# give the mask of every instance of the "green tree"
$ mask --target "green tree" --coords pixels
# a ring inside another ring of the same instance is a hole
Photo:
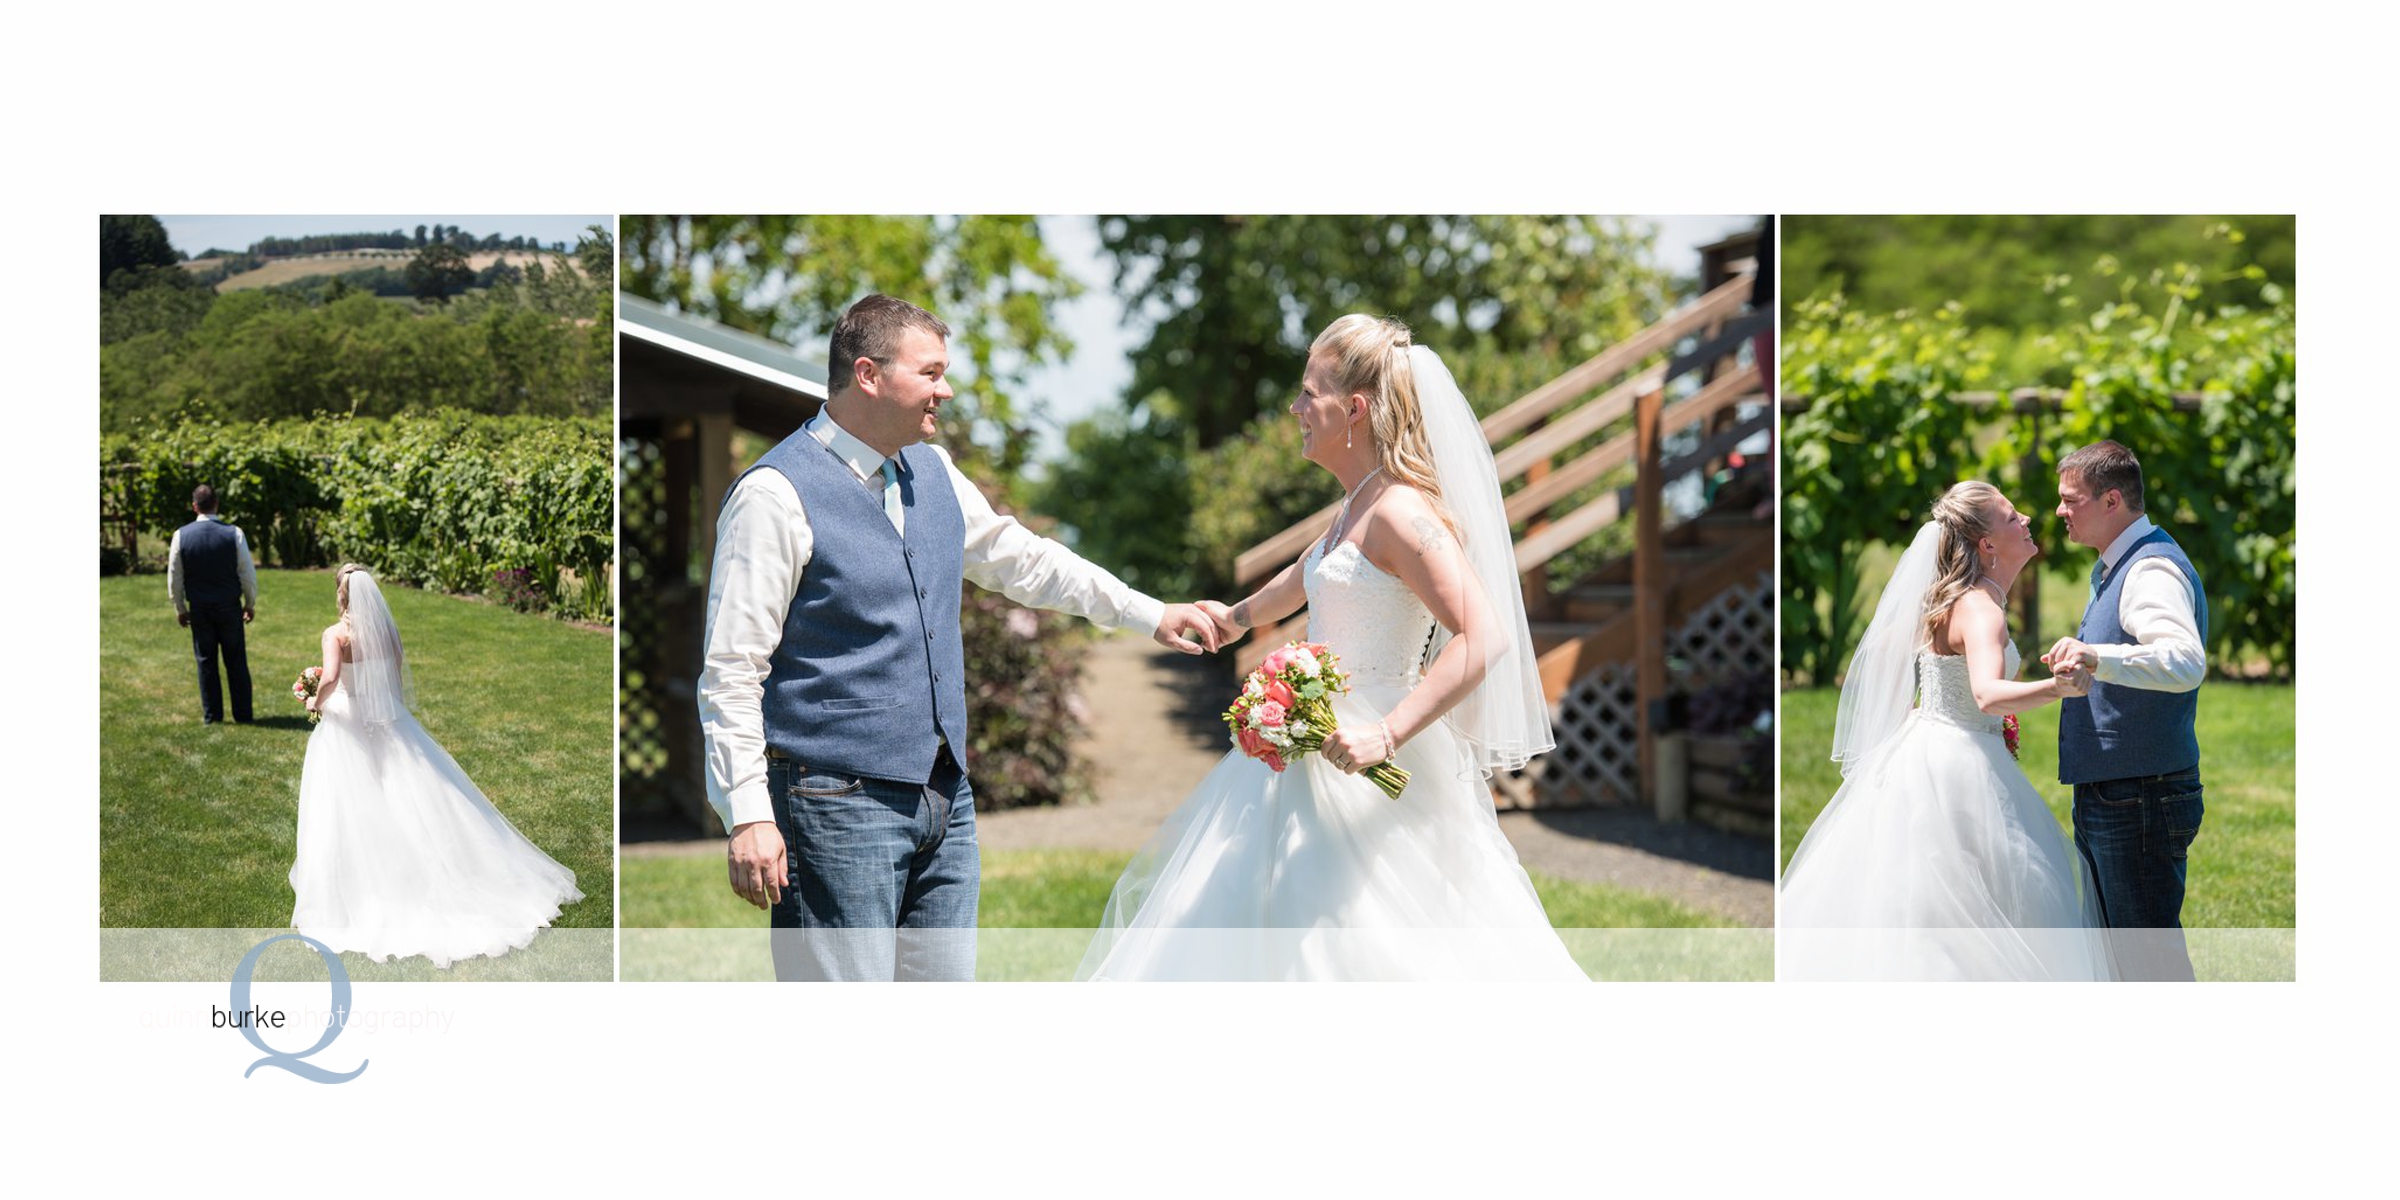
[[[405,274],[412,293],[422,300],[444,303],[453,295],[465,290],[475,279],[475,274],[460,251],[449,243],[437,243],[422,250],[408,264]]]
[[[1115,286],[1130,310],[1156,320],[1136,352],[1125,417],[1100,417],[1069,430],[1070,457],[1053,469],[1034,506],[1076,530],[1079,549],[1160,594],[1211,592],[1229,585],[1233,554],[1322,503],[1328,479],[1300,460],[1277,418],[1296,387],[1311,338],[1338,315],[1356,310],[1397,317],[1444,356],[1467,394],[1487,411],[1653,322],[1674,304],[1681,289],[1675,277],[1645,261],[1654,233],[1636,222],[1600,217],[1116,216],[1100,218],[1101,245],[1115,260]]]
[[[104,286],[120,272],[135,272],[144,267],[172,267],[183,257],[174,249],[162,224],[152,215],[103,215],[100,219],[100,277]]]
[[[1054,307],[1082,290],[1044,247],[1034,218],[1018,216],[628,216],[623,223],[622,287],[627,291],[721,323],[804,347],[819,356],[834,321],[854,300],[879,291],[926,307],[950,327],[956,400],[944,411],[948,446],[963,461],[985,457],[1004,488],[1021,471],[1030,442],[1015,410],[1015,394],[1031,368],[1062,359],[1073,347],[1054,322]]]
[[[2188,266],[2197,269],[2195,304],[2202,309],[2253,302],[2259,283],[2273,283],[2290,293],[2296,274],[2296,222],[2292,216],[1954,215],[1922,216],[1796,216],[1783,219],[1780,247],[1786,316],[1807,299],[1839,292],[1854,311],[1883,312],[1955,301],[1977,328],[2038,329],[2083,319],[2088,313],[2126,299],[2134,289],[2162,284]]]

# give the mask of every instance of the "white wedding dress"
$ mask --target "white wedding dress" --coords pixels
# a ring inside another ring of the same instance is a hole
[[[2111,977],[2088,870],[2005,745],[2002,720],[1976,707],[1965,657],[1922,653],[1917,657],[1918,704],[1896,731],[1861,757],[1808,831],[1785,872],[1779,904],[1780,980],[2085,980]],[[2013,644],[2006,651],[2007,675],[2013,679],[2021,661]]]
[[[1437,722],[1400,749],[1396,761],[1412,775],[1401,797],[1389,799],[1364,774],[1346,775],[1312,752],[1279,773],[1233,749],[1225,756],[1131,863],[1117,884],[1077,977],[1104,980],[1589,980],[1554,931],[1515,852],[1498,827],[1488,788],[1466,747],[1446,722]],[[1333,702],[1345,727],[1370,726],[1414,687],[1435,622],[1407,585],[1377,568],[1349,541],[1327,552],[1321,540],[1303,567],[1310,614],[1308,640],[1331,647],[1354,690]]]
[[[339,679],[320,704],[320,722],[308,740],[298,802],[297,853],[288,877],[295,897],[292,927],[336,951],[357,951],[377,961],[421,954],[443,968],[457,960],[524,947],[559,915],[562,905],[583,899],[572,873],[522,837],[403,705],[393,704],[388,721],[367,719],[350,693],[354,665],[346,664]]]

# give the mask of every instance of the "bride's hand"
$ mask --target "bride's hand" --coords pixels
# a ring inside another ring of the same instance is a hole
[[[1320,753],[1329,764],[1349,775],[1391,759],[1396,748],[1384,722],[1379,722],[1374,726],[1361,729],[1341,728],[1334,731],[1325,741]]]
[[[2087,669],[2080,668],[2053,676],[2053,683],[2060,698],[2084,697],[2088,695],[2092,681],[2092,673]]]
[[[1244,628],[1234,619],[1232,608],[1218,601],[1202,599],[1193,603],[1218,629],[1220,645],[1228,645],[1242,635]]]

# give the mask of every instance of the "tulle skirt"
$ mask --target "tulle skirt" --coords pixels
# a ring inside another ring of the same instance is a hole
[[[1136,857],[1116,885],[1097,936],[1079,967],[1078,978],[1109,980],[1589,980],[1557,936],[1513,850],[1498,827],[1486,782],[1468,773],[1463,747],[1438,723],[1399,751],[1398,763],[1413,774],[1401,797],[1389,798],[1363,774],[1346,776],[1315,754],[1303,755],[1280,774],[1234,750],[1218,763]],[[1398,692],[1337,697],[1336,716],[1345,726],[1370,724],[1400,698]]]
[[[1778,902],[1780,980],[2082,980],[2110,978],[2111,970],[2088,869],[1999,736],[1919,714],[1911,716],[1898,733],[1860,760],[1805,836],[1786,871]]]
[[[456,960],[522,948],[557,917],[562,905],[583,899],[572,874],[527,840],[499,813],[445,750],[406,711],[388,726],[370,727],[354,719],[338,690],[327,699],[321,721],[309,738],[300,786],[296,858],[288,876],[295,898],[292,927],[338,951],[356,951],[376,960],[422,954],[444,968]]]

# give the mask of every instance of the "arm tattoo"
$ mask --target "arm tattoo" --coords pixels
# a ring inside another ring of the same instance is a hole
[[[1430,554],[1446,535],[1439,523],[1427,516],[1418,516],[1413,519],[1413,527],[1418,536],[1418,549],[1421,554]]]
[[[1229,614],[1231,622],[1239,628],[1252,628],[1252,620],[1250,614],[1249,601],[1245,600],[1234,607]]]

